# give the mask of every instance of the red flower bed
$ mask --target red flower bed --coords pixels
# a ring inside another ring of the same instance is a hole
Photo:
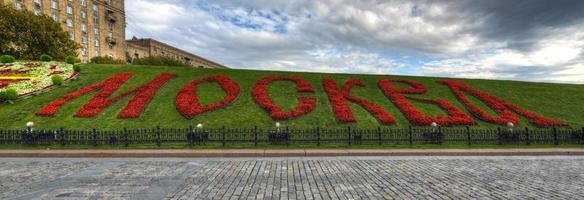
[[[395,124],[395,119],[393,116],[380,106],[374,103],[368,101],[359,97],[351,95],[351,89],[356,86],[366,87],[363,80],[353,79],[345,83],[342,90],[338,88],[338,87],[335,81],[331,79],[323,79],[323,85],[331,103],[336,117],[339,122],[347,123],[356,122],[354,114],[348,102],[348,100],[361,106],[373,115],[377,119],[382,123],[387,124]]]
[[[125,108],[121,111],[118,117],[121,118],[135,118],[139,116],[154,96],[159,88],[172,78],[176,77],[176,75],[164,73],[160,75],[152,81],[137,88],[125,92],[113,98],[109,99],[108,97],[118,90],[123,84],[133,76],[133,73],[121,73],[110,78],[103,82],[92,85],[66,95],[60,99],[54,101],[47,105],[37,112],[37,116],[53,116],[61,106],[78,97],[99,89],[100,91],[74,115],[78,117],[88,118],[97,116],[103,109],[129,95],[136,93]]]
[[[433,122],[442,125],[475,125],[476,123],[472,118],[457,107],[451,104],[447,101],[443,99],[429,99],[410,97],[405,96],[404,94],[424,94],[427,90],[425,86],[415,81],[405,80],[381,80],[379,83],[379,87],[383,92],[400,110],[413,125],[429,125]],[[426,115],[416,108],[408,99],[437,105],[442,109],[447,112],[447,116],[432,117]],[[397,88],[393,86],[392,82],[401,82],[413,86],[410,88]]]
[[[514,112],[524,116],[532,121],[537,126],[542,127],[563,126],[567,126],[567,123],[562,121],[553,119],[534,113],[528,111],[502,99],[497,97],[473,88],[460,81],[445,80],[437,82],[448,86],[457,97],[467,108],[474,115],[485,121],[497,124],[504,124],[511,122],[518,125],[520,121],[518,116]],[[494,116],[482,110],[467,99],[463,91],[465,91],[484,102],[500,116]]]
[[[223,75],[216,75],[218,76],[209,77],[195,80],[188,84],[184,86],[177,96],[175,103],[177,109],[181,114],[187,118],[192,119],[197,115],[206,112],[219,108],[225,107],[229,105],[235,101],[239,95],[241,90],[239,84],[228,77]],[[207,82],[216,82],[220,85],[223,90],[227,95],[222,101],[218,102],[208,105],[202,105],[199,100],[197,92],[197,86]]]
[[[316,107],[317,99],[312,97],[298,97],[299,104],[296,108],[291,111],[286,111],[282,108],[274,103],[271,99],[268,93],[268,88],[271,83],[277,81],[287,81],[294,82],[297,87],[297,92],[302,93],[314,93],[315,91],[314,87],[307,81],[299,77],[287,76],[268,76],[258,81],[254,86],[252,90],[252,96],[255,102],[261,107],[269,112],[271,116],[274,120],[285,120],[294,118],[300,116],[304,115],[312,111]]]

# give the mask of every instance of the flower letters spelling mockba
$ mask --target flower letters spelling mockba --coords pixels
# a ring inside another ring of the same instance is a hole
[[[113,96],[133,75],[132,73],[122,73],[113,76],[102,82],[94,84],[68,94],[46,105],[35,114],[39,116],[53,116],[59,111],[60,107],[77,98],[88,94],[92,92],[96,92],[93,98],[88,102],[76,113],[74,117],[87,118],[95,117],[106,108],[126,97],[132,97],[129,102],[118,115],[118,118],[138,118],[144,111],[159,89],[174,78],[175,74],[164,73],[142,85]],[[377,85],[382,92],[404,115],[412,125],[421,126],[429,125],[433,122],[443,125],[476,125],[477,121],[466,112],[444,99],[435,99],[414,97],[427,92],[427,88],[419,82],[408,80],[380,80]],[[316,108],[318,99],[314,97],[305,97],[312,95],[316,92],[315,87],[309,82],[301,77],[295,76],[268,76],[258,80],[251,90],[252,98],[259,107],[265,110],[272,119],[277,121],[293,119],[306,115]],[[519,123],[519,115],[528,119],[535,125],[540,127],[567,126],[565,122],[553,119],[531,112],[500,98],[473,88],[460,81],[444,80],[437,83],[447,86],[474,117],[483,121],[496,124]],[[193,80],[184,86],[178,93],[175,100],[177,111],[187,119],[191,119],[200,114],[229,106],[237,100],[241,91],[240,85],[234,80],[224,75],[217,75]],[[351,79],[344,83],[337,83],[334,79],[325,78],[322,83],[335,118],[341,123],[357,123],[350,102],[360,106],[366,110],[381,123],[389,125],[396,123],[396,118],[382,106],[350,93],[354,87],[367,87],[364,81],[360,79]],[[289,82],[295,84],[297,93],[302,93],[306,95],[298,98],[298,105],[291,110],[287,110],[276,104],[269,95],[269,86],[278,81]],[[200,104],[197,87],[202,84],[218,84],[227,95],[221,100],[208,105]],[[445,115],[436,117],[427,115],[413,105],[414,101],[419,103],[432,104],[445,111]],[[483,102],[497,114],[493,116],[468,100],[467,94]],[[394,83],[406,84],[410,87],[396,87]]]

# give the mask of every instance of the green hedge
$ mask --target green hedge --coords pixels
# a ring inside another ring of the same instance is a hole
[[[148,57],[140,58],[134,60],[131,64],[140,65],[146,65],[165,66],[190,66],[182,61],[175,59],[167,57],[159,56],[152,56]]]
[[[0,63],[11,63],[15,62],[15,58],[13,56],[9,55],[4,55],[0,56]]]
[[[126,62],[122,60],[118,59],[115,59],[111,57],[107,56],[102,56],[98,57],[93,57],[90,61],[91,63],[100,64],[125,64]]]

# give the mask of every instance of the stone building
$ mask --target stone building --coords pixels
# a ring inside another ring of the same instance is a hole
[[[160,56],[169,57],[178,60],[182,61],[192,66],[204,68],[220,68],[225,69],[227,67],[220,64],[198,56],[177,48],[156,40],[148,38],[143,38],[139,39],[135,37],[130,40],[126,40],[127,51],[126,53],[127,61],[130,62],[134,59],[139,58],[151,56]]]
[[[125,15],[124,0],[0,0],[0,3],[13,5],[17,9],[25,9],[39,15],[43,13],[62,25],[63,30],[68,32],[71,39],[79,43],[82,47],[79,53],[79,58],[83,61],[89,61],[91,57],[102,56],[110,56],[119,59],[125,59],[125,25],[126,27]]]

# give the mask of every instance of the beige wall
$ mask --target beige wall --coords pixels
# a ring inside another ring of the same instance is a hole
[[[36,4],[34,0],[2,0],[0,3],[9,4],[16,6],[18,1],[24,9],[33,12],[39,12],[51,17],[56,16],[63,29],[68,32],[73,34],[75,41],[84,47],[79,52],[79,58],[84,61],[88,61],[91,57],[109,55],[117,59],[125,59],[125,23],[124,0],[111,0],[111,5],[108,5],[106,0],[54,0],[57,4],[56,8],[51,7],[53,0],[39,0],[40,6]],[[68,13],[68,6],[72,7],[72,14]],[[68,20],[72,21],[72,27],[68,25]],[[81,30],[84,24],[86,27],[86,31]],[[85,12],[85,17],[80,13]],[[110,21],[113,27],[110,29]],[[96,11],[93,9],[96,4]],[[85,1],[84,5],[80,4]],[[97,32],[93,29],[97,28]]]
[[[188,64],[192,66],[198,67],[215,68],[228,68],[222,65],[182,50],[161,42],[151,39],[134,39],[126,41],[128,48],[127,54],[131,57],[127,59],[130,60],[135,58],[134,54],[135,51],[148,52],[148,56],[163,56],[172,58],[183,61]]]

